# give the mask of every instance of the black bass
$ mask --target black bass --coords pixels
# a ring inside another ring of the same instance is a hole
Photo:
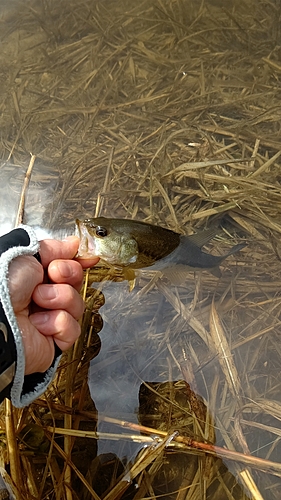
[[[224,259],[245,247],[245,243],[236,245],[228,252],[222,256],[215,256],[205,252],[201,248],[213,238],[215,237],[218,231],[217,229],[204,230],[189,236],[181,235],[171,230],[139,221],[127,219],[118,219],[100,217],[83,220],[85,221],[76,220],[77,228],[80,241],[77,257],[86,259],[97,256],[111,265],[121,267],[127,266],[133,269],[139,269],[148,267],[152,270],[160,270],[171,279],[173,275],[178,282],[183,280],[179,277],[187,270],[207,269],[217,276],[220,275],[219,266]]]

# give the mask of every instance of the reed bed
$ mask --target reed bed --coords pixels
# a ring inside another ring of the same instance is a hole
[[[225,499],[279,499],[281,479],[280,446],[281,391],[280,296],[281,279],[280,74],[280,26],[281,8],[279,0],[254,1],[184,0],[102,1],[46,0],[39,2],[28,0],[1,11],[1,113],[0,117],[2,197],[9,209],[2,208],[1,223],[16,224],[16,219],[52,230],[72,229],[74,219],[98,214],[142,220],[187,234],[208,226],[214,220],[221,220],[223,229],[207,250],[221,255],[234,244],[245,240],[247,247],[224,262],[220,279],[207,272],[191,274],[183,286],[173,286],[159,274],[142,272],[128,282],[124,273],[100,266],[86,274],[83,294],[87,304],[80,341],[62,359],[55,381],[43,397],[21,411],[7,403],[2,415],[1,465],[10,473],[16,499],[68,500],[161,498],[178,500]],[[110,388],[105,412],[90,395],[87,380],[90,360],[94,385],[103,395]],[[129,406],[120,388],[133,374],[137,376],[131,386],[138,398],[138,409]],[[145,368],[155,366],[161,374],[159,380],[149,379]],[[118,402],[124,397],[124,408]]]

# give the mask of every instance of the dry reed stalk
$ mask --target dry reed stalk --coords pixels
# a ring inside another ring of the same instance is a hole
[[[11,477],[16,487],[16,496],[18,500],[22,499],[25,489],[21,472],[20,457],[16,438],[15,427],[15,418],[16,412],[10,401],[6,399],[5,402],[5,418],[7,441],[7,445],[9,457]],[[29,183],[36,156],[32,155],[30,161],[25,177],[21,193],[18,209],[15,226],[22,224],[24,215],[25,201],[26,193]]]
[[[33,167],[36,159],[35,155],[31,154],[31,157],[30,162],[28,168],[26,172],[24,181],[20,198],[17,215],[16,218],[15,226],[19,226],[18,225],[23,223],[24,214],[25,202],[26,194],[30,180],[32,173]]]
[[[161,442],[152,444],[142,451],[139,457],[131,468],[125,474],[125,475],[117,484],[104,498],[104,500],[114,500],[120,498],[123,493],[127,490],[132,480],[137,476],[153,462],[155,461],[164,450],[168,442],[170,442],[173,436],[167,434],[165,438]]]
[[[65,407],[72,408],[73,404],[74,382],[78,367],[82,354],[83,344],[85,340],[86,330],[84,329],[78,340],[77,340],[72,349],[70,349],[67,355],[67,365],[65,379]],[[74,444],[73,434],[71,434],[72,429],[79,426],[80,419],[77,415],[74,420],[71,413],[65,413],[64,418],[64,425],[66,430],[69,431],[64,434],[64,451],[69,460],[71,460],[71,455]],[[72,469],[70,465],[66,463],[64,473],[63,484],[66,488],[66,496],[67,500],[72,500]],[[89,274],[87,272],[82,294],[86,297],[86,293]],[[83,391],[81,391],[80,401],[78,405],[78,411],[82,403],[83,399]]]
[[[28,458],[29,457],[21,456],[21,459],[22,471],[25,477],[27,478],[26,481],[28,485],[28,490],[29,490],[28,494],[30,499],[31,500],[39,499],[38,483],[36,482],[30,462]],[[22,492],[21,490],[21,494],[22,496]]]
[[[228,449],[222,448],[218,446],[199,442],[190,438],[182,436],[175,436],[173,441],[184,445],[191,449],[197,450],[212,455],[216,455],[223,458],[239,462],[243,465],[252,467],[255,469],[265,471],[271,474],[281,477],[281,463],[273,462],[249,455]],[[168,433],[166,432],[125,421],[123,421],[102,415],[100,418],[106,422],[110,422],[132,430],[137,430],[147,434],[158,435],[162,437],[167,437]]]
[[[110,180],[110,175],[114,153],[114,149],[113,147],[110,153],[110,154],[107,168],[102,191],[98,193],[96,205],[95,214],[94,216],[97,217],[101,214],[103,208],[104,202],[104,195],[108,192],[109,188]]]
[[[21,500],[25,490],[23,480],[21,473],[21,469],[19,453],[15,432],[15,428],[14,415],[15,411],[12,406],[11,402],[7,398],[5,401],[5,427],[7,439],[7,444],[8,454],[10,466],[10,470],[11,478],[15,487],[16,500]]]
[[[86,480],[79,470],[75,465],[69,458],[68,456],[60,446],[55,442],[54,443],[54,447],[59,454],[63,459],[68,466],[70,466],[73,471],[81,481],[85,487],[90,493],[92,496],[94,500],[100,500],[100,498],[95,492]],[[51,439],[50,435],[49,438]]]
[[[264,498],[261,494],[256,485],[249,471],[250,470],[245,469],[239,473],[240,476],[247,488],[251,495],[253,500],[264,500]]]
[[[207,132],[209,132],[217,134],[228,137],[235,138],[238,140],[246,141],[248,138],[246,135],[242,134],[237,134],[225,129],[218,127],[220,126],[207,125],[203,125],[201,128]],[[275,150],[279,150],[280,148],[280,144],[278,144],[278,141],[271,141],[273,140],[262,138],[261,136],[260,141],[261,146],[271,149]],[[254,140],[257,138],[253,136],[252,139]]]
[[[216,359],[209,351],[208,312],[214,292],[225,300],[215,305],[220,320],[231,334],[242,389],[254,402],[244,407],[257,418],[265,414],[267,425],[255,419],[252,423],[256,431],[245,435],[253,450],[259,441],[267,441],[270,429],[278,435],[280,385],[275,373],[280,373],[280,329],[278,298],[281,282],[279,254],[281,197],[280,192],[280,68],[278,51],[279,7],[271,2],[234,2],[232,6],[221,9],[213,2],[177,1],[144,1],[140,4],[108,2],[94,4],[88,0],[80,4],[72,0],[68,2],[21,5],[17,12],[1,19],[1,41],[3,48],[0,64],[6,78],[1,81],[1,123],[2,159],[22,165],[31,151],[36,151],[37,182],[48,183],[52,163],[59,181],[54,192],[53,207],[47,209],[44,220],[51,227],[71,225],[76,216],[91,216],[100,210],[98,196],[101,203],[106,200],[107,215],[145,220],[189,233],[198,227],[207,225],[209,216],[228,213],[233,224],[224,238],[216,241],[212,247],[220,253],[230,239],[247,239],[249,244],[236,261],[229,258],[219,281],[203,272],[192,314],[187,304],[187,296],[195,297],[192,277],[186,282],[186,292],[180,290],[177,297],[163,284],[161,291],[175,309],[175,315],[183,312],[189,336],[197,331],[198,339],[189,343],[195,379],[202,377],[212,400],[205,370],[214,366]],[[216,432],[228,439],[235,418],[236,406],[231,399],[225,374],[216,395],[223,386],[222,397],[211,404],[219,415]],[[81,395],[77,410],[70,400],[62,405],[66,381],[64,371],[52,395],[50,405],[56,413],[93,417],[95,413],[81,409]],[[45,426],[46,401],[41,398],[23,418],[28,422],[36,417]],[[188,500],[198,496],[200,477],[199,471],[188,491]],[[155,277],[139,291],[139,299],[152,290],[159,279]],[[104,194],[105,172],[111,170],[110,192]],[[171,342],[171,329],[167,328],[165,341],[170,342],[175,367],[178,361]],[[264,486],[277,500],[278,491],[270,489],[270,479],[263,476]],[[31,214],[26,206],[27,223],[32,221],[37,208],[38,199]],[[60,476],[54,463],[51,473],[55,486]],[[80,364],[76,385],[82,384],[82,368]],[[149,491],[153,494],[152,478],[148,477]],[[170,373],[172,367],[163,365],[163,373]],[[270,458],[274,446],[279,447],[277,439],[268,452]],[[109,170],[109,157],[114,148],[114,156]],[[104,271],[98,271],[95,276],[98,280]]]
[[[52,433],[50,445],[49,450],[42,477],[41,485],[39,491],[38,498],[41,499],[43,495],[43,493],[48,475],[49,474],[51,475],[54,486],[56,490],[56,484],[54,480],[54,476],[53,472],[54,464],[56,465],[56,461],[54,457],[53,458],[54,440],[54,433]],[[52,414],[52,420],[53,425],[55,424],[55,420]],[[51,413],[52,413],[50,406],[48,406],[49,409]],[[58,479],[59,482],[59,475],[57,475]],[[39,426],[39,422],[38,420],[38,424]]]
[[[208,332],[204,327],[201,322],[190,313],[185,306],[173,292],[172,290],[159,280],[156,283],[157,287],[167,299],[173,306],[176,311],[189,323],[192,329],[198,333],[198,334],[206,344],[211,347],[210,340],[210,336]]]
[[[215,348],[218,354],[221,368],[224,374],[229,387],[229,389],[236,401],[239,407],[241,405],[241,401],[242,391],[241,384],[235,364],[233,360],[233,356],[227,340],[220,320],[215,307],[214,300],[212,302],[210,313],[210,331],[212,339],[214,343]]]
[[[154,442],[153,437],[144,436],[129,434],[123,434],[105,433],[90,431],[86,431],[71,429],[61,428],[57,427],[53,427],[47,426],[46,430],[52,433],[71,436],[76,437],[82,437],[92,439],[99,439],[126,440],[143,443],[148,443],[150,444]]]
[[[69,350],[67,358],[68,363],[68,367],[66,375],[65,396],[65,405],[71,407],[72,405],[73,390],[74,370],[72,362],[73,360],[73,348]],[[66,462],[63,479],[63,483],[65,487],[66,496],[66,500],[72,500],[71,479],[71,467]],[[67,434],[64,439],[64,450],[67,457],[67,461],[70,460],[73,442],[72,438]],[[72,416],[68,414],[65,414],[64,419],[64,425],[66,429],[72,429]]]
[[[198,469],[194,477],[194,479],[192,483],[188,488],[184,486],[182,487],[177,496],[176,500],[192,500],[197,493],[198,489],[199,486],[200,488],[201,476],[201,471]]]

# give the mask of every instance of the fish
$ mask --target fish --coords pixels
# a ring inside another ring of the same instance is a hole
[[[169,229],[140,221],[128,219],[98,217],[83,220],[76,219],[77,234],[80,239],[80,243],[77,255],[78,258],[86,259],[96,256],[110,265],[120,267],[128,267],[132,269],[139,269],[148,268],[153,271],[160,271],[172,281],[179,283],[185,280],[184,275],[187,271],[204,269],[209,270],[216,276],[220,276],[219,266],[229,256],[239,251],[247,245],[243,242],[234,246],[225,254],[221,256],[216,256],[203,251],[202,247],[217,235],[218,227],[200,231],[189,236],[180,234]]]

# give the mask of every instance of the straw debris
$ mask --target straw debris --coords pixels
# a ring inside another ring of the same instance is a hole
[[[188,234],[220,220],[224,231],[208,246],[208,251],[221,255],[232,245],[246,240],[247,247],[224,262],[220,280],[206,272],[191,274],[183,287],[173,287],[159,275],[142,274],[136,277],[99,266],[88,274],[83,293],[87,303],[80,342],[63,359],[55,380],[45,395],[20,413],[6,406],[7,426],[2,441],[1,464],[10,470],[17,498],[50,500],[163,498],[179,500],[212,499],[280,499],[280,420],[281,366],[280,327],[281,251],[280,102],[280,1],[163,0],[124,1],[31,0],[1,9],[0,104],[2,200],[9,198],[1,214],[4,224],[18,210],[25,223],[38,224],[46,228],[72,230],[74,219],[98,215],[135,218]],[[139,410],[128,406],[123,392],[125,417],[118,409],[121,381],[127,381],[132,365],[136,371],[142,356],[147,360],[134,385],[139,397]],[[110,339],[104,339],[110,311],[101,318],[107,281],[120,285],[114,307],[115,343],[110,351]],[[89,393],[87,377],[90,359],[94,358],[95,383],[103,393],[110,388],[108,413],[102,415]],[[145,368],[159,367],[159,381],[146,379]],[[133,326],[145,316],[140,331],[128,328],[128,316]],[[125,370],[117,375],[112,368],[120,361]],[[99,455],[96,448],[108,442],[107,451]],[[131,292],[122,287],[125,279],[131,280]],[[138,445],[140,451],[128,454],[124,450]],[[102,422],[110,427],[103,431],[97,427]],[[103,359],[102,348],[109,349]]]

